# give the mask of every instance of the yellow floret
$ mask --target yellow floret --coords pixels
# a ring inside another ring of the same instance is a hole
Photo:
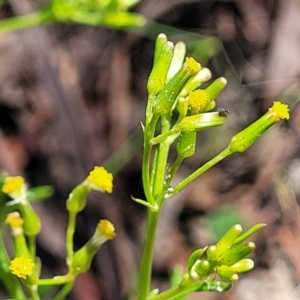
[[[11,270],[12,274],[16,275],[17,277],[25,279],[32,273],[34,266],[32,259],[26,258],[23,257],[25,256],[21,256],[13,259],[10,263],[9,269]]]
[[[22,226],[24,222],[19,213],[17,212],[11,212],[13,213],[9,213],[6,218],[5,223],[12,227],[16,228],[21,227],[22,227]]]
[[[194,58],[190,57],[186,57],[186,58],[185,62],[188,68],[191,75],[195,75],[200,71],[201,67],[200,65]]]
[[[109,172],[103,167],[96,166],[93,170],[92,170],[87,178],[88,182],[91,184],[92,188],[97,190],[104,191],[111,193],[112,191],[113,185],[112,180],[113,182],[113,177],[111,173],[107,173]]]
[[[113,239],[116,235],[114,225],[108,220],[100,220],[97,227],[100,232],[108,239]]]
[[[14,177],[9,177],[5,178],[5,180],[2,189],[3,192],[10,195],[21,195],[24,185],[25,180],[24,179],[24,178],[20,176],[16,176]]]
[[[204,90],[193,90],[195,91],[190,91],[189,96],[188,104],[192,112],[198,113],[204,111],[205,108],[210,101],[209,94]]]
[[[289,108],[287,104],[284,104],[279,101],[275,101],[274,100],[273,105],[270,109],[269,107],[269,112],[276,114],[276,121],[281,121],[279,120],[287,119],[288,120],[290,116],[289,115]]]

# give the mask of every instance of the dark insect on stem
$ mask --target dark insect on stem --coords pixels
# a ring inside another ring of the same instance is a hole
[[[218,108],[218,110],[217,111],[220,116],[227,117],[227,116],[229,112],[229,110],[224,108]]]

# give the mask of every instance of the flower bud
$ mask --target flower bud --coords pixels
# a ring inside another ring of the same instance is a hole
[[[204,129],[222,125],[226,122],[226,117],[221,115],[218,114],[220,113],[215,112],[211,112],[209,113],[203,113],[186,117],[182,119],[178,126],[183,131],[187,131],[187,132],[204,130]]]
[[[180,69],[184,61],[186,51],[186,47],[185,43],[181,42],[179,42],[175,44],[174,50],[174,54],[167,74],[166,82],[169,82],[175,75]]]
[[[90,267],[92,260],[94,256],[106,241],[112,239],[116,236],[114,226],[110,221],[106,220],[100,220],[97,226],[96,230],[94,234],[91,238],[84,246],[74,253],[72,265],[72,272],[75,274],[80,274],[86,272]]]
[[[192,269],[193,273],[192,271],[191,274],[195,273],[197,274],[197,278],[198,280],[200,276],[200,279],[209,275],[211,268],[211,266],[208,260],[199,260]],[[195,277],[195,274],[194,275]]]
[[[147,84],[147,87],[149,94],[156,95],[164,88],[167,74],[170,66],[173,55],[174,49],[174,44],[171,42],[167,42],[164,46],[160,52],[160,54],[155,63],[149,76]]]
[[[246,272],[252,270],[254,267],[254,261],[251,259],[249,259],[245,258],[230,266],[229,267],[231,271],[238,273]]]
[[[289,110],[288,105],[282,103],[278,101],[274,101],[272,106],[265,115],[264,115],[245,129],[233,136],[230,142],[229,148],[233,152],[243,152],[249,148],[266,130],[274,124],[284,119],[289,119]]]
[[[208,86],[205,90],[209,95],[209,98],[212,100],[216,99],[216,98],[223,90],[226,86],[227,84],[227,80],[223,77],[219,77],[221,78],[218,78]]]
[[[238,279],[239,278],[237,274],[230,269],[227,265],[222,265],[216,268],[216,270],[217,274],[223,279],[230,282],[236,282]]]
[[[186,158],[194,155],[196,146],[196,133],[195,131],[191,132],[186,132],[182,131],[179,136],[177,145],[176,149],[179,157],[184,158]]]
[[[30,257],[29,249],[28,249],[26,240],[24,235],[23,226],[24,222],[19,213],[20,212],[12,212],[7,215],[5,222],[7,224],[11,227],[11,230],[14,241],[14,253],[16,257],[23,256],[26,258]]]
[[[204,253],[206,251],[207,247],[203,248],[200,248],[194,251],[190,256],[188,260],[188,270],[190,271],[192,267],[197,261]]]
[[[235,224],[237,225],[232,226],[222,237],[217,244],[217,249],[220,254],[226,250],[231,247],[235,240],[240,234],[242,231],[242,226],[239,224]]]
[[[244,258],[249,254],[253,252],[255,248],[255,244],[252,242],[247,243],[249,244],[241,245],[237,246],[226,251],[220,254],[218,258],[218,264],[221,265],[226,265],[230,266],[236,263]]]
[[[158,95],[154,104],[154,114],[159,115],[165,114],[171,111],[173,105],[182,88],[188,80],[188,79],[197,74],[200,69],[200,64],[198,63],[192,58],[187,57],[185,62],[181,68],[171,80],[167,84],[163,89]]]
[[[23,228],[24,232],[26,236],[35,236],[40,232],[41,228],[41,224],[40,219],[38,215],[33,208],[29,202],[25,202],[23,203],[19,203],[18,208],[21,214],[24,221]]]
[[[79,183],[71,192],[67,200],[66,205],[68,211],[73,213],[77,213],[81,211],[85,208],[86,204],[86,198],[88,194],[91,190],[86,185],[80,184]]]
[[[195,89],[200,87],[202,83],[206,82],[210,80],[212,75],[210,70],[207,68],[202,68],[197,74],[190,79],[188,81],[183,88],[180,94],[180,96],[185,97],[189,94],[190,91],[195,90]]]

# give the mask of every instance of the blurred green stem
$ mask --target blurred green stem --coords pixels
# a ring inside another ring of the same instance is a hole
[[[36,26],[43,24],[48,24],[54,22],[55,20],[52,14],[47,10],[43,10],[27,15],[13,17],[0,21],[0,32],[4,32],[28,28]]]

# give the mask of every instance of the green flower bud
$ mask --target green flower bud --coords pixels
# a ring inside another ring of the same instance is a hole
[[[178,126],[182,131],[187,131],[187,132],[204,130],[204,129],[222,125],[226,122],[226,117],[221,115],[217,112],[213,112],[209,113],[203,113],[191,116],[188,116],[182,119]]]
[[[231,270],[230,269],[227,265],[223,265],[216,268],[216,270],[217,274],[223,279],[230,282],[236,282],[238,279],[239,278],[237,274]]]
[[[249,229],[244,233],[237,238],[235,240],[233,244],[233,245],[237,245],[241,243],[258,231],[267,225],[263,223],[260,223],[255,225]]]
[[[197,274],[196,278],[193,279],[199,279],[200,276],[200,279],[209,275],[211,268],[211,266],[208,260],[199,260],[194,266],[192,269],[191,276],[193,277]],[[194,275],[192,275],[193,273]]]
[[[201,248],[194,251],[190,256],[188,260],[188,270],[190,271],[193,266],[199,258],[200,257],[203,255],[207,248],[206,246],[205,248]]]
[[[237,246],[226,251],[220,254],[218,253],[219,254],[218,259],[218,264],[221,265],[226,265],[230,266],[236,263],[244,258],[249,254],[253,252],[255,248],[255,244],[252,242],[247,243],[249,244],[241,245]]]
[[[181,42],[179,42],[175,44],[174,50],[174,54],[169,68],[166,80],[166,82],[169,82],[175,75],[180,69],[184,61],[185,56],[186,52],[186,47],[185,43]]]
[[[91,238],[84,246],[74,253],[72,265],[72,270],[73,274],[80,274],[86,272],[90,267],[93,258],[98,251],[105,242],[112,239],[116,236],[114,226],[110,221],[106,220],[100,220],[97,226],[96,230],[94,234]]]
[[[168,41],[167,37],[164,33],[160,33],[157,37],[155,43],[154,57],[154,61],[153,66],[156,64],[159,57],[161,53],[161,52],[165,45]]]
[[[176,149],[179,157],[186,158],[194,155],[196,146],[196,133],[195,131],[191,132],[186,132],[182,131],[179,136],[177,145]]]
[[[217,250],[220,254],[231,247],[235,240],[240,234],[242,231],[242,226],[239,224],[232,226],[222,237],[217,244]]]
[[[77,213],[81,211],[85,208],[86,204],[86,198],[88,194],[91,190],[86,185],[80,184],[73,189],[69,195],[69,196],[66,203],[67,210],[70,212]]]
[[[185,84],[188,80],[188,79],[197,74],[200,69],[200,64],[198,63],[192,58],[187,57],[185,62],[181,68],[176,74],[168,83],[158,95],[154,104],[154,114],[159,115],[165,114],[170,112],[175,101],[181,90]]]
[[[188,81],[185,85],[180,94],[180,96],[186,97],[189,93],[190,91],[194,90],[199,87],[200,87],[202,83],[206,82],[211,79],[212,73],[211,75],[211,71],[207,68],[203,68],[193,77],[190,79]]]
[[[188,110],[188,99],[183,97],[181,97],[178,99],[177,106],[176,106],[178,113],[179,111],[179,115],[178,120],[182,120],[187,114]]]
[[[174,49],[174,44],[171,42],[167,42],[164,46],[160,53],[159,57],[157,59],[156,63],[155,63],[151,72],[148,79],[147,86],[148,92],[152,95],[156,95],[160,92],[161,92],[165,85],[166,78],[173,55]]]
[[[215,245],[212,245],[208,247],[206,252],[207,254],[207,260],[211,262],[213,262],[217,261],[218,257],[218,253],[217,248]]]
[[[11,228],[12,235],[14,239],[14,253],[15,257],[19,257],[22,256],[26,258],[30,258],[30,254],[24,234],[23,227],[24,222],[19,213],[20,212],[13,212],[9,214],[8,214],[6,218],[5,223],[9,225]]]
[[[239,273],[246,272],[252,270],[254,267],[254,261],[251,259],[243,259],[239,261],[231,266],[229,266],[230,270],[234,272]]]
[[[218,78],[205,89],[205,91],[209,94],[209,98],[212,100],[214,100],[223,90],[226,86],[227,84],[227,80],[223,77],[219,77],[221,78]]]
[[[283,104],[278,101],[275,101],[272,107],[268,110],[268,112],[259,119],[243,130],[232,137],[229,147],[232,152],[243,152],[249,148],[266,130],[274,124],[284,119],[289,119],[289,110],[287,105]]]
[[[34,210],[29,202],[23,202],[18,204],[18,207],[24,222],[23,227],[24,232],[26,236],[35,236],[39,233],[41,229],[41,225],[39,216],[38,215]]]

